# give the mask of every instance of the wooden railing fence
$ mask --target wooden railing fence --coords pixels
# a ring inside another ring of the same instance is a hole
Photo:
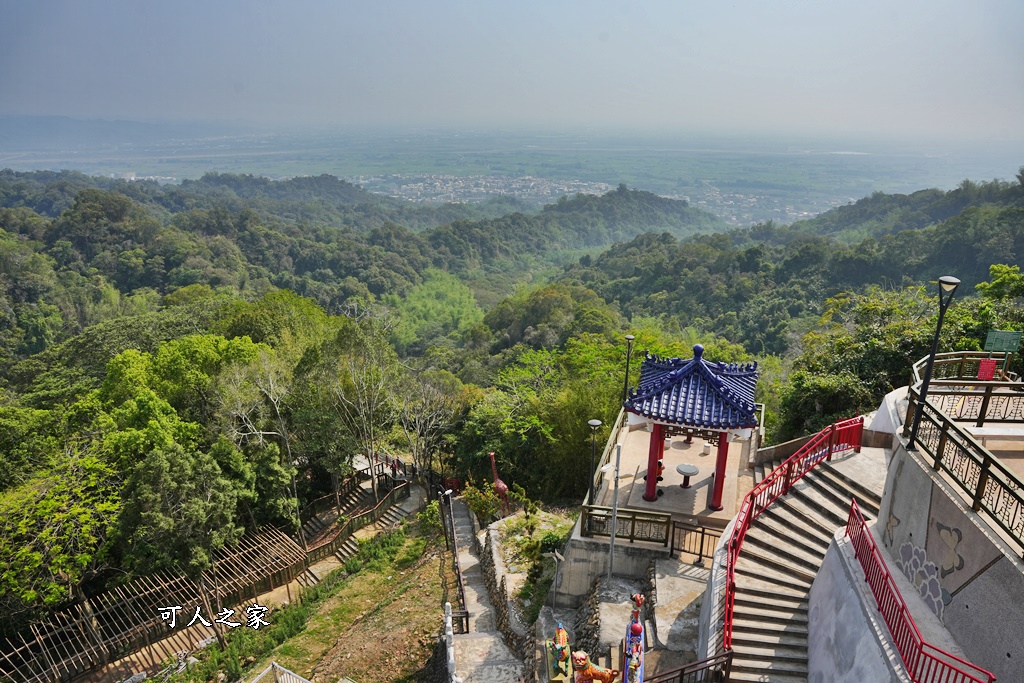
[[[673,528],[671,550],[672,556],[677,557],[682,553],[697,556],[693,563],[697,566],[703,566],[705,558],[713,555],[715,547],[722,534],[722,530],[695,523],[681,522],[673,522]]]
[[[337,531],[323,540],[321,544],[314,547],[310,547],[307,552],[307,560],[309,564],[313,564],[334,554],[355,531],[377,522],[384,513],[394,504],[409,497],[410,491],[409,482],[401,482],[387,493],[375,507],[360,514],[347,519],[337,527]]]

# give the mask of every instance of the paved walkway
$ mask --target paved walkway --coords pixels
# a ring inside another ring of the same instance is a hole
[[[473,527],[469,511],[462,500],[456,499],[452,502],[459,560],[464,582],[466,607],[469,613],[469,634],[455,635],[455,650],[456,672],[464,683],[516,683],[523,674],[523,664],[506,645],[501,635],[496,629],[494,611],[483,576],[473,536]]]

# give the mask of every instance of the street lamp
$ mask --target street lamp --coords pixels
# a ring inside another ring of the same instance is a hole
[[[452,501],[451,499],[452,489],[442,490],[438,487],[439,505],[439,511],[447,549],[451,548],[449,540],[449,526],[451,530],[452,537],[454,537],[455,531],[453,514],[454,514]],[[448,499],[448,511],[446,514],[444,506],[446,496]]]
[[[554,577],[548,593],[548,598],[553,609],[554,607],[554,603],[553,596],[558,586],[558,577],[559,563],[566,559],[556,550],[552,550],[554,551],[542,553],[542,556],[554,559],[556,567]]]
[[[592,457],[591,461],[589,493],[589,505],[595,505],[593,484],[596,472],[595,471],[596,445],[596,433],[598,428],[602,425],[602,421],[597,419],[592,419],[588,421],[588,423],[592,430]]]
[[[631,351],[635,336],[631,334],[627,334],[625,338],[627,342],[627,348],[624,385],[622,397],[623,404],[626,401],[628,393],[628,386]]]
[[[614,467],[614,487],[610,537],[608,573],[608,579],[610,580],[613,572],[614,546],[616,536],[617,522],[617,507],[618,491],[619,471],[622,443],[616,445],[616,459]],[[611,463],[609,463],[601,468],[604,473],[611,469]]]
[[[960,280],[951,276],[944,276],[939,278],[939,315],[930,354],[927,362],[920,392],[914,414],[912,428],[907,449],[916,450],[915,443],[928,390],[938,346],[940,333],[944,315],[951,302]]]

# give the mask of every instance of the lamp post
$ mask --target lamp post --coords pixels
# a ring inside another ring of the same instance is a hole
[[[944,276],[939,278],[939,315],[930,354],[926,366],[919,397],[915,409],[913,422],[907,450],[916,450],[915,443],[933,369],[934,362],[938,347],[940,333],[945,313],[961,280],[951,276]]]
[[[553,596],[558,587],[558,578],[559,562],[564,561],[564,557],[556,549],[551,552],[542,553],[543,557],[548,557],[554,560],[556,568],[554,577],[551,585],[549,589],[548,598],[553,609],[554,607],[554,601]]]
[[[613,572],[614,546],[616,536],[617,524],[617,506],[618,492],[619,470],[622,444],[616,444],[616,459],[614,467],[614,487],[610,537],[608,573],[608,579],[610,580]],[[611,467],[610,463],[601,468],[603,472],[607,472]]]
[[[627,334],[625,338],[627,342],[627,349],[625,371],[625,377],[622,398],[623,404],[626,400],[628,395],[628,386],[631,351],[635,336],[631,334]]]
[[[588,423],[592,430],[592,453],[590,473],[589,496],[588,500],[590,505],[594,505],[594,490],[593,486],[595,474],[596,444],[596,433],[598,428],[602,425],[602,421],[597,419],[592,419],[588,421]]]
[[[450,527],[454,536],[454,529],[453,508],[451,500],[452,489],[442,490],[439,487],[438,491],[439,511],[446,544],[446,550],[450,550],[449,531],[449,525]],[[449,509],[447,513],[445,511],[445,497],[448,496],[448,503]]]

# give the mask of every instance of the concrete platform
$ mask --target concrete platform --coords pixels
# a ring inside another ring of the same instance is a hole
[[[737,503],[752,485],[751,474],[747,467],[743,451],[745,443],[740,441],[730,443],[722,501],[723,509],[718,512],[710,509],[717,452],[717,447],[713,446],[705,453],[705,442],[697,437],[689,445],[681,435],[666,441],[663,478],[657,486],[663,492],[657,501],[649,502],[643,499],[645,488],[651,433],[622,427],[616,441],[622,445],[618,501],[620,507],[672,514],[674,521],[697,521],[706,525],[724,528],[737,511]],[[596,505],[611,506],[613,501],[614,478],[611,471],[606,473],[600,489],[595,495]],[[690,488],[681,488],[684,478],[675,468],[682,463],[697,466],[699,474],[690,477]],[[613,465],[615,456],[613,451],[609,459]]]
[[[833,468],[848,478],[880,496],[883,494],[887,473],[887,463],[891,456],[891,452],[881,448],[862,447],[860,454],[850,451],[833,457],[830,463]]]
[[[512,683],[521,680],[524,668],[522,662],[516,658],[496,632],[482,632],[458,635],[454,636],[456,669],[461,680],[465,683]]]

